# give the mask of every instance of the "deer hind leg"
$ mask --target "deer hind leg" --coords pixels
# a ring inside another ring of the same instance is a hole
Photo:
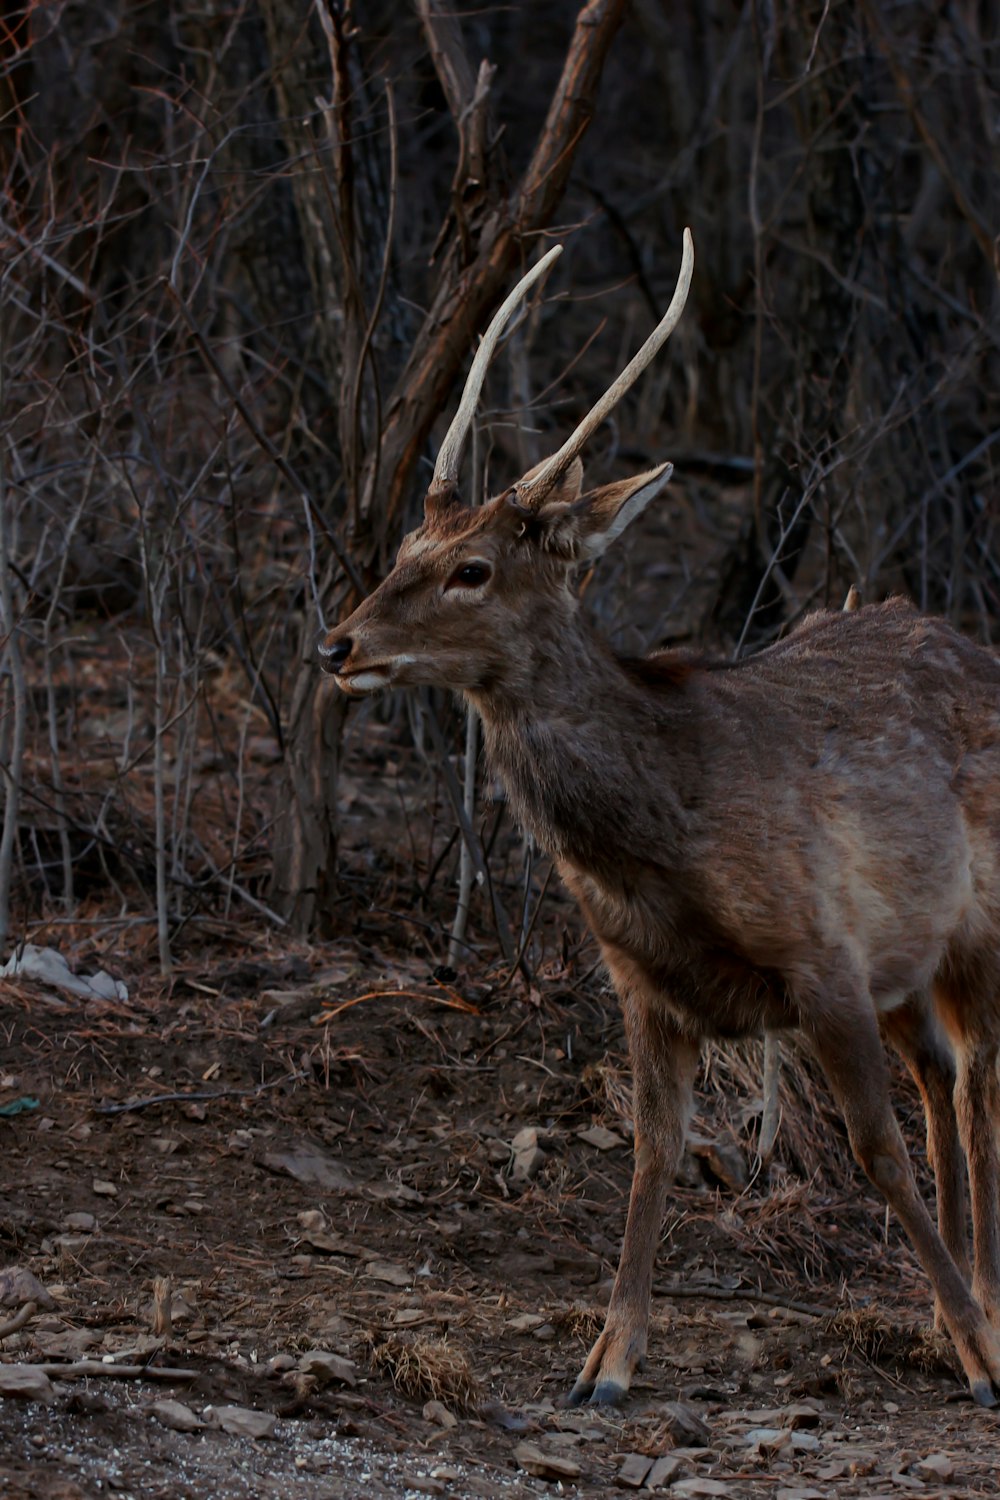
[[[1000,1340],[974,1299],[918,1193],[903,1139],[890,1105],[888,1071],[874,1012],[866,995],[859,994],[830,1006],[812,1010],[812,1029],[819,1059],[843,1112],[856,1159],[899,1217],[933,1286],[944,1321],[966,1373],[974,1399],[983,1406],[994,1406],[1000,1389]]]
[[[998,1075],[998,1044],[995,1038],[976,1038],[965,1036],[958,1045],[958,1078],[956,1092],[956,1108],[968,1163],[972,1203],[973,1235],[973,1294],[992,1324],[1000,1330],[1000,1158],[998,1154],[998,1130],[1000,1126],[1000,1081]]]
[[[675,1175],[683,1147],[700,1047],[679,1031],[656,998],[619,986],[628,1035],[633,1082],[635,1134],[635,1162],[623,1247],[603,1331],[593,1347],[568,1399],[573,1406],[583,1401],[617,1404],[625,1398],[633,1374],[645,1357],[654,1264],[662,1227],[666,1192]]]
[[[923,1101],[926,1119],[928,1156],[936,1176],[938,1228],[947,1250],[967,1281],[969,1276],[967,1225],[966,1162],[959,1133],[955,1103],[956,1067],[954,1055],[926,992],[910,996],[903,1005],[882,1017],[883,1032],[899,1053],[915,1081]],[[935,1297],[935,1325],[944,1327],[943,1309]]]

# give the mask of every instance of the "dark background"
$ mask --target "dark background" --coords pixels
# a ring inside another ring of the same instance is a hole
[[[371,584],[411,522],[477,333],[521,269],[557,238],[567,247],[543,295],[505,345],[487,386],[469,491],[502,484],[559,442],[663,313],[677,274],[682,226],[692,225],[698,261],[688,311],[665,353],[590,446],[595,481],[670,457],[677,471],[665,506],[604,567],[587,595],[606,628],[631,649],[686,639],[726,653],[764,641],[817,605],[839,606],[851,582],[870,600],[899,589],[981,639],[996,638],[998,591],[996,441],[1000,434],[997,269],[998,14],[996,4],[569,4],[458,5],[83,3],[3,6],[0,58],[3,608],[0,757],[5,766],[0,906],[4,939],[53,937],[54,923],[130,921],[129,952],[155,938],[159,963],[240,921],[340,935],[372,904],[400,912],[399,938],[444,956],[460,844],[453,807],[463,729],[448,701],[384,701],[352,719],[319,682],[311,652],[320,619],[341,616],[356,597],[338,555]],[[519,848],[487,786],[475,817],[502,903],[531,912],[546,871]],[[466,953],[478,965],[497,957],[492,903],[476,893]],[[556,939],[539,921],[525,963],[540,961]]]

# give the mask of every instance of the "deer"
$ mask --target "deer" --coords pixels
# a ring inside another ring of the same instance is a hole
[[[901,599],[809,614],[783,638],[733,663],[674,648],[625,658],[599,637],[583,610],[577,579],[666,488],[672,464],[585,489],[581,454],[588,440],[667,341],[687,301],[695,257],[688,229],[671,306],[639,351],[557,452],[480,506],[465,506],[459,492],[461,457],[489,364],[508,319],[561,250],[556,245],[524,276],[495,315],[474,358],[458,410],[439,448],[420,526],[404,538],[390,573],[318,646],[320,665],[351,699],[406,685],[453,689],[481,716],[487,765],[503,785],[519,824],[549,854],[596,938],[623,1013],[633,1083],[634,1165],[622,1248],[604,1325],[567,1400],[620,1404],[646,1357],[654,1268],[668,1192],[683,1149],[699,1059],[706,1042],[798,1027],[808,1040],[842,1113],[855,1159],[901,1221],[933,1289],[937,1318],[950,1335],[975,1402],[990,1407],[1000,1394],[1000,1079],[1000,661],[987,649]],[[937,1191],[937,1223],[922,1199],[891,1101],[886,1039],[897,1049],[921,1091]],[[973,1258],[967,1257],[967,1180],[972,1204]]]

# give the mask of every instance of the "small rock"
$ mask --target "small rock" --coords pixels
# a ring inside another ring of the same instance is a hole
[[[822,1446],[820,1439],[814,1434],[806,1431],[793,1430],[791,1434],[791,1443],[794,1452],[818,1452]]]
[[[278,1376],[296,1368],[298,1363],[293,1355],[286,1353],[280,1353],[271,1357],[268,1361],[266,1367],[267,1374],[271,1376]]]
[[[81,1255],[85,1254],[91,1243],[89,1234],[59,1234],[52,1242],[53,1249],[59,1256],[63,1266],[73,1266]]]
[[[603,1152],[625,1146],[626,1142],[621,1135],[614,1131],[599,1125],[583,1128],[576,1132],[578,1139]]]
[[[709,1429],[694,1408],[684,1402],[670,1401],[658,1404],[656,1411],[668,1428],[676,1446],[705,1447],[710,1446],[711,1436]]]
[[[92,1234],[98,1229],[98,1221],[94,1215],[84,1212],[74,1212],[67,1215],[63,1222],[64,1229],[70,1233],[77,1234]]]
[[[458,1420],[450,1410],[439,1400],[433,1399],[425,1403],[422,1412],[424,1419],[445,1430],[451,1430],[458,1426]],[[433,1477],[441,1477],[439,1474]]]
[[[631,1453],[625,1456],[617,1476],[617,1482],[621,1485],[637,1489],[643,1486],[653,1466],[653,1460],[649,1456],[637,1453]]]
[[[787,1429],[766,1428],[762,1427],[752,1429],[745,1434],[745,1440],[748,1445],[755,1447],[762,1453],[776,1453],[785,1447],[790,1446],[792,1439],[792,1433]]]
[[[944,1481],[950,1480],[954,1472],[954,1465],[952,1459],[946,1454],[942,1452],[936,1452],[928,1455],[917,1463],[915,1467],[919,1473],[934,1477]]]
[[[524,1312],[509,1320],[507,1326],[509,1330],[518,1333],[530,1332],[540,1327],[545,1321],[541,1315],[528,1312]]]
[[[538,1142],[538,1131],[533,1127],[525,1127],[514,1136],[511,1145],[514,1156],[512,1177],[519,1180],[531,1180],[538,1172],[546,1161],[545,1153]]]
[[[720,1481],[696,1476],[689,1479],[684,1479],[677,1482],[671,1487],[671,1496],[690,1497],[690,1500],[702,1500],[702,1497],[727,1497],[734,1496],[738,1493],[728,1485]]]
[[[692,1134],[687,1141],[687,1149],[707,1166],[714,1177],[734,1192],[740,1192],[746,1187],[749,1176],[747,1162],[736,1146],[727,1145]]]
[[[51,1382],[45,1372],[29,1365],[0,1365],[0,1395],[50,1404],[57,1398]]]
[[[228,1434],[256,1439],[271,1438],[275,1435],[277,1420],[273,1414],[236,1406],[205,1407],[204,1417]]]
[[[298,1363],[298,1369],[303,1373],[316,1377],[321,1384],[335,1382],[353,1387],[357,1384],[356,1366],[353,1361],[332,1352],[320,1350],[311,1350],[301,1356]]]
[[[811,1428],[818,1426],[820,1418],[820,1410],[807,1402],[790,1404],[786,1407],[780,1409],[780,1415],[781,1425],[786,1426],[792,1429]]]
[[[410,1286],[413,1279],[411,1272],[401,1265],[385,1261],[378,1260],[368,1262],[365,1267],[365,1274],[375,1280],[401,1288]]]
[[[398,1326],[404,1326],[422,1323],[427,1320],[427,1313],[421,1308],[397,1308],[394,1312],[392,1318],[393,1323]]]
[[[514,1458],[521,1468],[538,1477],[557,1480],[578,1478],[582,1471],[580,1465],[573,1460],[549,1453],[544,1452],[534,1444],[525,1442],[518,1445],[514,1450]]]
[[[110,1198],[117,1197],[118,1193],[118,1189],[116,1185],[109,1180],[101,1179],[94,1179],[92,1185],[92,1190],[96,1195]]]
[[[0,1307],[9,1308],[17,1308],[30,1301],[34,1302],[39,1310],[53,1310],[56,1306],[56,1302],[34,1274],[25,1267],[8,1267],[0,1272]]]
[[[402,1481],[405,1489],[433,1495],[440,1495],[446,1492],[446,1484],[441,1480],[426,1475],[410,1473],[404,1473]]]
[[[151,1404],[148,1410],[150,1415],[166,1427],[178,1431],[193,1431],[202,1429],[207,1425],[192,1409],[183,1403],[172,1399],[164,1399]]]
[[[672,1455],[664,1455],[656,1459],[646,1478],[645,1485],[649,1490],[661,1489],[671,1485],[682,1471],[683,1465],[681,1460]]]

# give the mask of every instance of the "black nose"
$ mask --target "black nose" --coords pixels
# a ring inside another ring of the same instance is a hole
[[[329,670],[337,671],[347,661],[353,646],[353,642],[349,637],[330,644],[326,640],[319,642],[318,651],[323,660],[324,666]]]

